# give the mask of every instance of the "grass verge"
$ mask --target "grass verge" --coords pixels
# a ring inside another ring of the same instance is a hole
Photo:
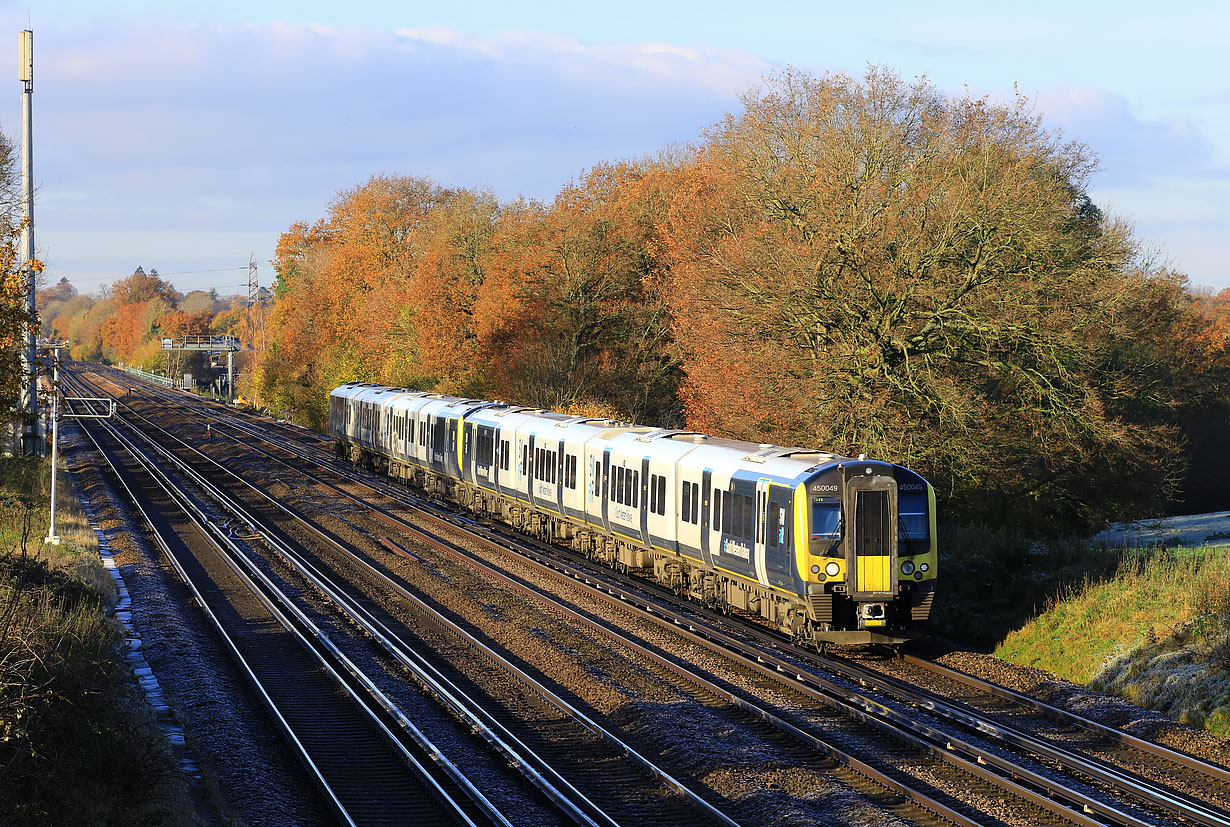
[[[42,543],[48,527],[48,463],[18,458],[0,459],[0,822],[8,825],[191,824],[178,805],[178,777],[164,736],[149,718],[147,709],[119,655],[121,642],[118,628],[106,612],[114,587],[98,561],[94,536],[73,496],[62,483],[57,505],[59,547]]]
[[[1230,546],[1168,550],[1163,548],[1126,551],[1114,576],[1102,581],[1086,581],[1058,596],[1035,618],[1007,636],[994,653],[1009,661],[1042,668],[1059,676],[1163,712],[1173,719],[1223,735],[1230,735]]]

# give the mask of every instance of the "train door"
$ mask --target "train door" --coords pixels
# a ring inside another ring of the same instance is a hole
[[[712,480],[713,472],[711,468],[703,468],[700,495],[701,500],[700,515],[700,540],[701,558],[706,566],[713,567],[714,563],[710,547],[710,512],[712,497]]]
[[[535,484],[537,477],[541,470],[537,466],[535,453],[536,449],[536,435],[533,433],[529,433],[526,454],[527,459],[526,470],[527,499],[531,505],[537,506],[535,488]]]
[[[447,442],[445,448],[445,472],[449,477],[460,478],[460,462],[459,419],[451,415],[447,419]]]
[[[601,470],[599,481],[601,504],[601,513],[603,529],[607,534],[611,533],[609,514],[609,493],[610,487],[609,482],[611,469],[610,465],[611,453],[612,448],[608,446],[603,449]]]
[[[557,513],[563,516],[565,515],[564,494],[566,483],[566,460],[565,441],[561,438],[558,442],[558,447],[556,465],[556,477],[557,481],[556,490],[556,499]]]
[[[768,563],[766,552],[766,537],[765,526],[767,510],[767,495],[770,484],[769,479],[759,478],[756,483],[755,496],[755,524],[751,535],[754,545],[755,570],[757,578],[761,585],[769,585]]]
[[[847,561],[852,577],[853,596],[879,597],[896,592],[895,560],[897,536],[894,528],[897,522],[895,488],[895,482],[891,477],[876,475],[852,477],[847,487],[847,508],[854,512],[849,522],[851,536],[847,551],[849,556]]]
[[[649,457],[645,456],[642,460],[639,484],[640,492],[639,501],[634,500],[639,508],[639,523],[641,542],[647,546],[651,546],[648,524],[649,510],[648,506],[650,501],[649,492],[650,477],[649,472]]]
[[[790,528],[792,493],[789,487],[776,484],[769,484],[762,505],[765,509],[763,525],[767,573],[771,584],[780,588],[793,589],[796,584],[796,574],[794,561],[791,555]]]

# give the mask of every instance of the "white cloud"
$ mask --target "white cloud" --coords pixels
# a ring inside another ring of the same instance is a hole
[[[40,29],[36,73],[36,177],[41,185],[38,235],[51,251],[50,265],[118,260],[117,242],[133,247],[122,276],[138,262],[164,270],[191,269],[184,262],[162,267],[154,254],[171,255],[168,237],[207,264],[213,251],[233,246],[222,234],[265,237],[257,258],[269,259],[278,234],[294,220],[319,218],[333,195],[380,172],[427,175],[446,185],[488,187],[503,197],[551,197],[565,181],[595,163],[652,152],[669,143],[689,141],[738,104],[738,93],[756,82],[770,66],[745,52],[656,44],[593,46],[568,37],[519,32],[476,38],[448,29],[389,32],[284,23],[264,25],[207,25],[147,16],[68,29]],[[14,102],[0,101],[0,118],[11,133],[21,119]],[[98,247],[98,230],[105,230],[114,242]]]
[[[1142,184],[1158,178],[1209,172],[1212,168],[1212,151],[1209,142],[1192,120],[1179,118],[1145,118],[1136,113],[1128,100],[1122,95],[1101,89],[1062,87],[1042,91],[1036,99],[1048,125],[1061,127],[1067,137],[1077,139],[1090,146],[1100,157],[1099,182],[1106,186]]]

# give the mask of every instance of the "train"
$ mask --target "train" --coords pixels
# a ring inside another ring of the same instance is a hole
[[[750,614],[796,641],[817,645],[899,644],[920,634],[934,600],[938,561],[934,488],[916,472],[887,461],[717,437],[692,431],[648,426],[482,400],[355,382],[335,387],[329,398],[329,431],[336,455],[549,543],[560,544],[616,570],[643,574],[679,594],[721,611]]]

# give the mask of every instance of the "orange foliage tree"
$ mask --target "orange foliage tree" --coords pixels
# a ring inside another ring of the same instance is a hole
[[[664,273],[658,254],[661,248],[658,226],[666,218],[669,169],[649,162],[598,166],[583,179],[564,188],[550,207],[522,203],[506,209],[497,228],[487,278],[474,310],[481,355],[499,395],[526,403],[556,408],[580,402],[603,400],[637,420],[667,424],[679,418],[675,398],[676,371],[670,348],[670,322],[661,289]]]
[[[785,72],[746,98],[744,110],[715,127],[695,153],[596,166],[547,204],[524,200],[501,204],[489,193],[446,189],[419,177],[379,176],[338,196],[322,221],[291,225],[277,247],[275,301],[264,323],[268,344],[254,369],[260,401],[318,427],[325,421],[327,392],[343,381],[365,380],[575,411],[598,410],[652,424],[679,424],[730,436],[872,454],[913,465],[934,479],[963,518],[999,523],[1046,517],[1055,530],[1162,507],[1182,475],[1184,423],[1211,400],[1226,399],[1223,301],[1191,297],[1182,276],[1148,265],[1126,225],[1101,213],[1084,189],[1095,161],[1085,146],[1058,141],[1022,99],[1000,106],[983,99],[948,99],[923,80],[909,85],[890,72],[873,68],[862,78]]]
[[[1083,187],[1094,162],[1084,146],[1060,143],[1022,101],[1004,107],[979,99],[946,99],[924,80],[908,85],[892,73],[873,68],[862,78],[785,73],[745,100],[745,110],[716,128],[672,209],[667,235],[672,257],[671,304],[687,377],[681,392],[690,422],[698,428],[741,436],[893,458],[928,473],[968,517],[996,523],[1044,514],[1055,529],[1094,522],[1116,511],[1160,508],[1178,477],[1175,395],[1154,396],[1150,359],[1143,356],[1135,323],[1153,316],[1160,331],[1180,313],[1182,286],[1136,265],[1131,234],[1092,205]]]
[[[421,253],[419,241],[431,209],[455,195],[424,179],[398,176],[375,176],[364,185],[340,194],[330,207],[329,217],[310,227],[299,222],[280,238],[275,257],[277,301],[268,323],[268,347],[256,368],[255,389],[260,397],[278,411],[285,411],[318,425],[327,413],[327,389],[346,379],[378,380],[393,384],[420,384],[426,381],[419,359],[406,355],[416,353],[413,306],[395,306],[389,299],[406,294],[406,284]]]

